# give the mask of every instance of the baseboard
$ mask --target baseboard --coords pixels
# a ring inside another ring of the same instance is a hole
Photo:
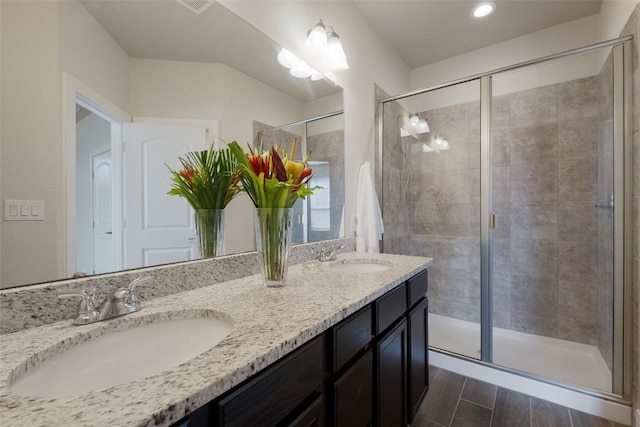
[[[631,425],[632,417],[634,417],[632,407],[580,392],[501,370],[437,352],[429,351],[429,361],[431,365],[505,388],[517,391],[570,408],[601,417],[626,425]],[[635,426],[640,427],[640,409],[635,414]]]

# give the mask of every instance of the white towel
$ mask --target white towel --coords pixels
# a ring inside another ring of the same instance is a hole
[[[355,246],[357,252],[379,252],[379,242],[382,238],[382,234],[384,229],[381,212],[374,185],[369,162],[364,162],[361,166],[359,171],[357,191],[356,206]]]

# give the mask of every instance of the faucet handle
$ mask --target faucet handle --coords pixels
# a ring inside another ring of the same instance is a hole
[[[57,295],[58,299],[74,297],[80,297],[81,299],[76,319],[75,318],[73,324],[80,325],[91,323],[97,320],[99,313],[95,308],[95,306],[92,298],[84,289],[79,291],[67,290],[60,290]]]

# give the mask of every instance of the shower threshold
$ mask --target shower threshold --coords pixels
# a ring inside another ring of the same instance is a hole
[[[600,391],[611,392],[611,373],[599,350],[595,346],[520,332],[499,328],[493,328],[493,363],[499,365],[564,383]],[[429,313],[429,343],[432,347],[474,358],[480,359],[480,324]]]

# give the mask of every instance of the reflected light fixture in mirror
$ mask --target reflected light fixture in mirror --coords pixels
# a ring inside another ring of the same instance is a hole
[[[298,57],[287,49],[282,48],[278,54],[277,58],[279,63],[286,68],[290,68],[290,74],[295,77],[300,78],[305,78],[310,77],[314,81],[322,79],[323,75]]]
[[[416,137],[417,135],[426,133],[430,132],[430,129],[426,119],[420,117],[416,114],[411,114],[404,124],[400,130],[401,137],[405,137],[410,135]]]
[[[438,135],[433,141],[431,144],[432,149],[436,151],[444,151],[449,149],[450,147],[448,141],[444,138],[442,136]]]

